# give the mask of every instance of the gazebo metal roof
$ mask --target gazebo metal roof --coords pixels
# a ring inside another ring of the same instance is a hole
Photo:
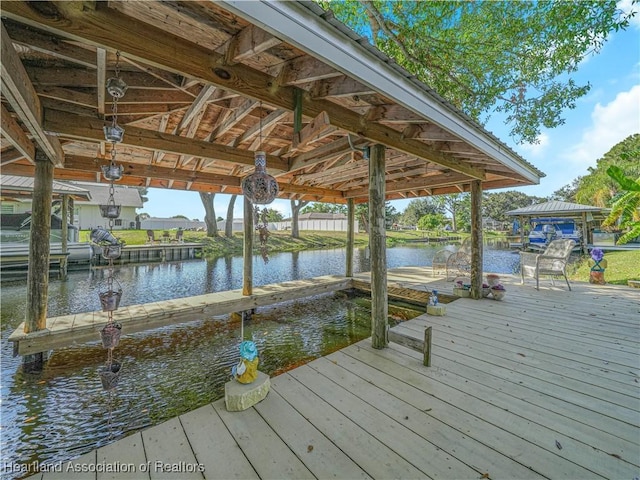
[[[550,201],[547,202],[517,209],[506,212],[507,215],[514,216],[557,216],[578,215],[584,213],[600,213],[605,214],[609,209],[604,208],[561,201]]]

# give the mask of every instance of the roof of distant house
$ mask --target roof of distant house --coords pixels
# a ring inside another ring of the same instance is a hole
[[[4,195],[26,196],[31,197],[34,189],[34,178],[10,175],[2,175],[0,178],[0,188]],[[90,200],[92,197],[90,191],[86,188],[81,187],[67,182],[62,182],[53,180],[53,195],[69,195],[77,199],[85,199]]]
[[[116,205],[120,205],[124,207],[131,207],[140,208],[144,206],[140,192],[137,188],[124,186],[118,186],[117,183],[114,187],[114,200]],[[108,203],[109,197],[109,184],[101,184],[85,182],[69,182],[74,185],[79,186],[89,191],[92,199],[88,201],[80,201],[77,203],[92,205],[104,205]]]

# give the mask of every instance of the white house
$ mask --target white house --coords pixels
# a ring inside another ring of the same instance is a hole
[[[206,224],[202,221],[189,220],[184,218],[172,218],[150,217],[141,221],[140,228],[144,230],[150,229],[151,230],[171,230],[180,228],[184,230],[193,230],[206,229]]]

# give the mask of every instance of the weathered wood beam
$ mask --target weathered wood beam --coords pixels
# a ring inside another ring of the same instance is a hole
[[[369,241],[371,260],[371,295],[372,347],[378,349],[385,348],[388,344],[388,303],[387,280],[386,249],[385,204],[385,145],[376,144],[371,149],[369,164]]]
[[[129,57],[137,58],[147,63],[171,70],[182,75],[192,77],[267,103],[276,107],[293,110],[294,87],[281,86],[273,88],[275,80],[272,76],[242,64],[226,65],[224,56],[156,27],[137,20],[110,9],[99,9],[95,11],[82,11],[75,2],[57,2],[44,14],[32,3],[15,1],[3,6],[3,15],[44,28],[50,31],[86,41],[94,45],[126,52]],[[479,168],[468,166],[462,161],[428,146],[419,141],[403,138],[402,133],[384,125],[370,122],[364,117],[356,112],[327,100],[306,98],[304,104],[305,115],[314,117],[323,111],[327,112],[335,126],[406,153],[411,154],[479,179],[484,179],[484,172]]]
[[[249,58],[267,50],[283,42],[276,37],[254,25],[249,25],[243,29],[231,38],[224,47],[226,60],[228,64],[234,64],[239,63]]]
[[[50,68],[31,66],[27,66],[26,69],[34,85],[51,86],[61,86],[75,88],[95,88],[97,84],[97,71],[84,68]],[[132,72],[129,71],[120,73],[130,89],[166,90],[170,88],[167,82],[161,80],[147,73],[141,72]],[[192,102],[196,95],[190,95],[189,103]],[[108,75],[116,73],[114,72],[108,72]],[[177,79],[179,77],[174,74]]]
[[[359,138],[351,139],[351,144],[348,137],[345,137],[317,148],[312,151],[303,153],[290,158],[290,164],[289,173],[332,159],[352,149],[351,145],[357,148],[366,143],[364,140]]]
[[[99,99],[95,93],[78,92],[67,88],[47,86],[36,86],[35,90],[38,96],[41,97],[81,106],[95,111],[97,109],[99,114],[104,115],[105,111],[104,106],[105,95],[104,94],[104,88],[98,90],[103,90],[102,100]],[[100,112],[100,102],[102,102],[102,112]]]
[[[366,115],[368,121],[376,122],[397,123],[405,124],[406,123],[425,123],[425,118],[415,113],[400,105],[381,105],[379,106],[374,106],[369,109]]]
[[[215,160],[246,165],[255,165],[253,152],[207,142],[140,128],[127,124],[122,145],[126,145],[156,151],[207,158]],[[48,131],[56,132],[62,137],[93,141],[100,141],[104,138],[103,129],[105,122],[97,118],[85,117],[79,117],[61,112],[50,110],[45,110],[45,124]],[[267,155],[267,164],[270,169],[284,171],[288,169],[288,161],[272,155]]]
[[[345,277],[353,277],[353,261],[354,257],[355,235],[355,205],[353,199],[348,199],[347,204],[347,234],[346,257]]]
[[[337,128],[330,123],[330,120],[326,112],[322,112],[313,119],[298,132],[293,134],[292,150],[300,149],[309,143],[316,141],[326,136],[335,132]]]
[[[385,188],[388,193],[406,191],[424,188],[432,188],[440,186],[454,185],[461,182],[469,182],[469,177],[455,173],[449,174],[441,174],[422,177],[402,181],[385,183]],[[367,187],[350,190],[344,194],[348,198],[353,198],[365,195],[367,191]]]
[[[96,69],[96,54],[89,49],[83,48],[69,43],[57,37],[30,29],[25,29],[21,25],[11,22],[5,22],[5,27],[13,42],[27,47],[35,51],[44,53],[48,55],[92,69]]]
[[[239,137],[235,143],[235,147],[245,142],[252,140],[260,135],[262,129],[263,135],[267,135],[276,127],[278,123],[291,113],[282,109],[277,109],[272,112],[249,128]]]
[[[118,105],[136,104],[138,103],[151,104],[155,103],[164,104],[187,103],[193,103],[194,97],[185,92],[173,89],[156,89],[152,90],[129,88],[124,97],[118,100]],[[111,107],[111,101],[107,101],[107,106]],[[126,83],[126,78],[122,75],[122,76]]]
[[[106,50],[102,48],[97,48],[96,51],[97,78],[96,82],[97,92],[97,100],[96,104],[99,115],[104,118],[105,113],[106,83],[107,75],[106,54]]]
[[[331,66],[312,57],[308,56],[302,56],[291,60],[282,66],[279,66],[281,69],[278,75],[278,84],[290,86],[331,78],[342,76],[343,74]]]
[[[188,124],[203,110],[205,110],[210,96],[216,91],[216,87],[212,85],[205,85],[191,105],[183,117],[178,127],[178,131],[184,130]]]
[[[482,226],[482,186],[481,182],[477,180],[473,180],[470,185],[471,193],[471,289],[470,294],[472,299],[482,299],[483,270],[483,249]]]
[[[0,122],[1,126],[0,130],[2,134],[14,147],[20,154],[19,158],[24,157],[35,163],[35,146],[24,131],[3,105],[0,104]],[[2,162],[5,163],[5,155],[3,152],[2,157]]]
[[[2,93],[12,106],[17,115],[24,124],[34,138],[34,140],[55,166],[62,166],[64,161],[64,155],[61,144],[58,139],[45,133],[42,127],[42,114],[40,102],[23,65],[2,22],[1,29],[1,59],[0,66],[2,82]]]
[[[3,151],[0,155],[0,166],[4,166],[22,159],[27,158],[20,150],[13,148],[12,149]],[[7,173],[3,167],[2,173]]]
[[[212,140],[224,134],[234,127],[246,117],[248,116],[255,107],[258,102],[252,99],[245,99],[233,110],[229,114],[225,120],[212,132],[210,137]]]
[[[310,91],[311,98],[318,99],[330,97],[350,97],[360,95],[367,95],[376,93],[374,90],[358,81],[344,75],[343,77],[334,78],[322,80],[315,82]]]

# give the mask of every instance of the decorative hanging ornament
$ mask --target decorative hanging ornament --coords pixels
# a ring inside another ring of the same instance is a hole
[[[278,184],[275,178],[266,172],[266,153],[263,151],[255,151],[255,172],[245,177],[242,181],[242,190],[247,199],[253,204],[268,204],[272,202],[278,194],[279,190]]]

